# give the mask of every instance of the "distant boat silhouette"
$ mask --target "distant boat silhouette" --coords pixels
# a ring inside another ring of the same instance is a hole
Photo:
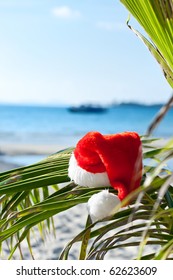
[[[97,105],[81,105],[79,106],[73,106],[68,108],[69,111],[73,113],[103,113],[107,111],[107,108]]]

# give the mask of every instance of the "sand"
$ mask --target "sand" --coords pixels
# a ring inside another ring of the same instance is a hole
[[[87,211],[86,204],[80,204],[54,217],[55,228],[56,232],[56,238],[52,233],[48,233],[45,241],[43,241],[37,229],[35,233],[32,237],[31,240],[33,255],[35,260],[58,260],[61,253],[64,247],[78,234],[84,229],[87,217]],[[125,248],[125,247],[109,251],[104,259],[107,260],[130,260],[136,257],[138,251],[138,247],[133,247]],[[80,248],[80,243],[75,243],[71,249],[69,255],[68,259],[73,260],[78,260],[79,256]],[[26,241],[23,241],[21,245],[23,255],[23,259],[28,260],[33,260],[29,252]],[[4,246],[3,255],[0,259],[7,259],[9,254],[8,246]],[[20,258],[19,251],[16,251],[12,259],[19,260]],[[144,251],[147,253],[152,253],[154,247],[151,246]],[[159,248],[156,245],[155,248]]]
[[[69,147],[57,144],[43,144],[17,143],[13,143],[0,142],[0,155],[12,155],[10,156],[17,155],[49,155],[55,153],[60,150],[67,148]],[[160,139],[158,140],[153,142],[152,145],[156,147],[161,147],[165,145],[169,142],[169,139]]]
[[[10,155],[31,155],[29,154],[36,155],[41,155],[39,154],[47,155],[52,154],[62,149],[68,148],[67,147],[54,144],[50,145],[41,144],[30,144],[16,143],[10,144],[12,143],[6,143],[2,142],[4,143],[0,143],[0,152],[1,154]]]

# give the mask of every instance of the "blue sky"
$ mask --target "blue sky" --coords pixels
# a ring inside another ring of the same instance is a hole
[[[128,12],[119,0],[53,0],[0,0],[0,103],[55,104],[77,104],[87,102],[106,104],[113,102],[134,101],[149,103],[158,102],[165,102],[170,97],[171,89],[162,74],[161,69],[142,42],[125,26]],[[132,19],[131,24],[137,28],[136,22]]]

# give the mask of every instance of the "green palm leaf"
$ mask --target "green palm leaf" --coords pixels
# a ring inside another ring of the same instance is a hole
[[[173,61],[172,57],[173,41],[173,1],[171,0],[164,1],[156,0],[155,1],[151,0],[140,0],[136,1],[130,0],[120,0],[125,6],[129,11],[136,19],[144,29],[149,37],[149,39],[145,38],[142,34],[130,26],[128,20],[128,25],[135,33],[145,44],[151,52],[162,68],[165,76],[169,84],[173,87]]]

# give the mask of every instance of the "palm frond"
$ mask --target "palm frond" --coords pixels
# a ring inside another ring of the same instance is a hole
[[[139,252],[135,257],[139,259],[148,258],[169,258],[172,253],[172,247],[164,247],[167,243],[171,244],[171,240],[173,237],[173,189],[171,185],[172,177],[170,170],[165,164],[169,162],[173,157],[173,141],[170,141],[163,147],[158,146],[157,139],[149,139],[143,136],[142,138],[144,163],[146,160],[141,186],[127,197],[123,203],[131,202],[129,207],[122,208],[112,217],[96,223],[86,222],[86,228],[70,241],[64,249],[61,255],[56,257],[62,259],[67,259],[74,243],[81,243],[81,248],[79,254],[79,258],[84,259],[103,259],[108,252],[115,252],[122,247],[127,248],[138,246]],[[7,242],[10,249],[10,259],[17,248],[19,250],[22,258],[22,242],[26,239],[28,243],[28,248],[33,259],[32,247],[30,239],[36,226],[39,228],[40,234],[44,240],[44,230],[53,228],[52,218],[56,215],[81,203],[86,203],[93,194],[98,192],[103,188],[83,188],[72,183],[68,179],[67,172],[69,159],[72,149],[68,149],[55,154],[36,164],[23,168],[21,168],[0,174],[1,180],[0,193],[1,191],[1,207],[0,236],[1,250],[3,250],[3,243]],[[155,252],[151,254],[145,254],[145,248],[152,245],[159,246],[164,253],[160,255]],[[66,183],[62,186],[58,184]]]
[[[144,37],[140,32],[131,27],[128,19],[127,23],[130,29],[143,41],[162,68],[165,76],[169,84],[173,87],[173,62],[172,58],[173,40],[173,4],[172,0],[163,1],[157,0],[156,1],[150,0],[145,1],[143,0],[134,1],[132,0],[120,0],[139,23],[144,29],[149,38]]]
[[[86,255],[86,259],[104,259],[107,252],[114,252],[115,256],[118,249],[123,248],[128,248],[132,247],[138,249],[134,258],[139,259],[158,259],[159,257],[169,259],[173,253],[171,240],[173,239],[173,189],[170,183],[173,182],[173,179],[170,170],[166,168],[158,168],[158,165],[152,166],[146,164],[144,167],[143,179],[141,187],[139,188],[129,196],[125,202],[133,200],[129,207],[123,208],[112,217],[105,219],[93,224],[91,224],[70,241],[64,249],[59,259],[67,259],[72,246],[77,242],[82,242],[82,238],[90,231],[90,244]],[[143,154],[146,159],[153,161],[157,155],[160,164],[164,158],[165,161],[173,157],[172,151],[173,149],[171,140],[164,148],[157,148],[155,144],[152,148],[152,138],[149,144],[149,139],[143,138]],[[152,248],[153,252],[146,254],[146,248]],[[147,180],[151,175],[151,180]],[[161,253],[158,255],[159,249]],[[150,148],[147,147],[150,143]]]

